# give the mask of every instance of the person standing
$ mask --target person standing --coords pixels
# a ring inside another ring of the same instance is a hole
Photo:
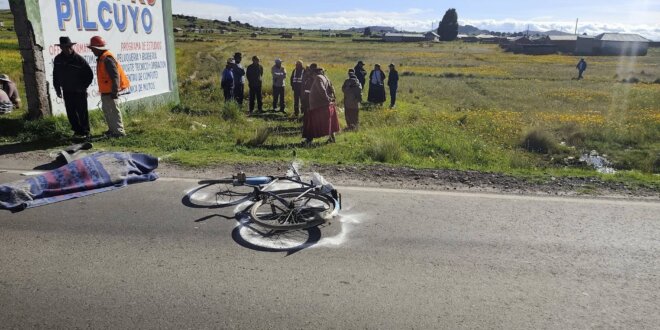
[[[350,69],[348,72],[348,79],[343,83],[342,89],[344,96],[345,117],[347,124],[347,130],[357,130],[359,125],[359,106],[362,99],[362,87],[355,73],[355,69]]]
[[[304,73],[305,73],[305,69],[302,61],[298,60],[296,63],[296,67],[292,73],[290,80],[291,85],[294,95],[294,114],[296,118],[299,116],[301,109],[301,103],[302,95],[304,94],[304,90],[302,89]]]
[[[309,110],[309,98],[311,91],[311,87],[314,81],[315,73],[317,66],[314,62],[310,66],[306,67],[303,76],[303,80],[301,88],[302,89],[301,104],[301,110],[304,118]]]
[[[106,134],[109,137],[117,137],[126,136],[122,115],[118,104],[119,92],[126,90],[130,87],[130,83],[121,65],[116,59],[114,55],[108,50],[105,40],[99,36],[93,36],[90,41],[89,47],[97,58],[97,78],[99,89],[101,96],[102,110],[109,128]]]
[[[399,76],[398,72],[394,64],[390,64],[389,67],[388,84],[390,91],[390,96],[391,100],[390,109],[394,109],[396,106],[396,102],[398,86]]]
[[[361,85],[361,86],[365,87],[367,72],[364,67],[364,62],[360,60],[357,64],[354,69],[355,73],[356,76]]]
[[[221,75],[221,87],[223,90],[223,95],[226,103],[235,100],[234,96],[235,88],[235,78],[234,73],[235,61],[232,57],[227,60],[226,66]]]
[[[262,87],[263,67],[260,63],[260,60],[258,56],[253,56],[252,61],[253,63],[247,67],[246,75],[248,82],[250,91],[249,92],[249,114],[252,114],[255,106],[255,99],[258,107],[258,112],[263,112],[262,93]]]
[[[587,66],[587,64],[583,57],[578,63],[576,67],[578,69],[579,75],[577,79],[579,80],[583,79],[583,74],[585,70],[586,72]]]
[[[93,80],[93,71],[85,59],[74,51],[73,47],[76,43],[72,42],[68,36],[60,37],[58,45],[62,51],[54,58],[53,83],[58,98],[63,98],[68,119],[74,133],[74,138],[89,138],[90,132],[90,128],[87,97],[87,89],[91,84]]]
[[[244,93],[245,77],[246,73],[245,70],[241,64],[242,60],[242,53],[238,52],[234,54],[234,59],[235,63],[232,69],[234,81],[234,85],[233,96],[237,103],[242,106],[244,98]]]
[[[279,111],[285,112],[285,99],[284,101],[285,94],[286,78],[287,74],[285,69],[282,64],[282,60],[278,58],[275,60],[275,64],[272,68],[271,72],[273,81],[273,109],[275,112],[279,101]]]
[[[335,103],[335,92],[330,80],[326,77],[323,68],[317,67],[310,93],[310,110],[304,115],[303,136],[306,145],[311,145],[314,138],[329,136],[328,143],[335,143],[335,133],[340,130],[339,123]]]
[[[375,64],[374,68],[369,76],[370,81],[370,86],[368,96],[368,101],[375,104],[382,105],[386,100],[385,89],[384,87],[385,75],[381,68],[380,64]]]
[[[0,85],[1,89],[5,92],[10,99],[11,103],[13,104],[13,108],[19,109],[21,106],[21,100],[15,83],[11,80],[7,74],[0,74]]]

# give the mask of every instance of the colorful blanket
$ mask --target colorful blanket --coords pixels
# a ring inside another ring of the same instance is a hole
[[[20,211],[25,209],[82,197],[121,188],[130,184],[157,180],[158,176],[154,171],[158,166],[158,159],[144,154],[122,153],[107,153],[101,152],[72,162],[60,168],[35,177],[7,184],[0,185],[0,209],[7,209],[13,211]]]

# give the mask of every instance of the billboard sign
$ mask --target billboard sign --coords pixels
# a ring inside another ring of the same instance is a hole
[[[66,114],[62,99],[57,98],[52,84],[53,60],[60,52],[58,45],[60,36],[68,36],[76,44],[73,49],[87,60],[95,74],[95,79],[88,90],[89,96],[88,101],[90,109],[97,108],[100,101],[96,79],[96,56],[86,47],[92,37],[98,35],[105,39],[108,48],[121,64],[131,83],[130,89],[122,93],[127,101],[133,101],[170,93],[176,92],[174,61],[171,36],[172,28],[166,23],[171,21],[171,6],[162,4],[164,0],[39,0],[39,5],[43,42],[43,51],[45,71],[49,81],[49,91],[52,114]]]

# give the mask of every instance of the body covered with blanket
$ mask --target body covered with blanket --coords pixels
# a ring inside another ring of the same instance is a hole
[[[118,189],[134,183],[153,181],[159,177],[154,171],[158,166],[158,159],[149,155],[132,153],[102,152],[72,162],[55,170],[27,179],[6,184],[0,184],[0,209],[7,209],[13,211],[20,211],[27,208],[35,207]]]

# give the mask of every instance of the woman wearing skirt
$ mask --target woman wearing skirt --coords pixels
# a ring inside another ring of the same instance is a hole
[[[306,145],[311,145],[313,139],[322,137],[329,136],[328,142],[335,143],[335,133],[340,131],[335,102],[335,96],[334,89],[330,80],[326,77],[322,68],[316,68],[309,96],[309,107],[308,114],[304,115],[303,136]]]

